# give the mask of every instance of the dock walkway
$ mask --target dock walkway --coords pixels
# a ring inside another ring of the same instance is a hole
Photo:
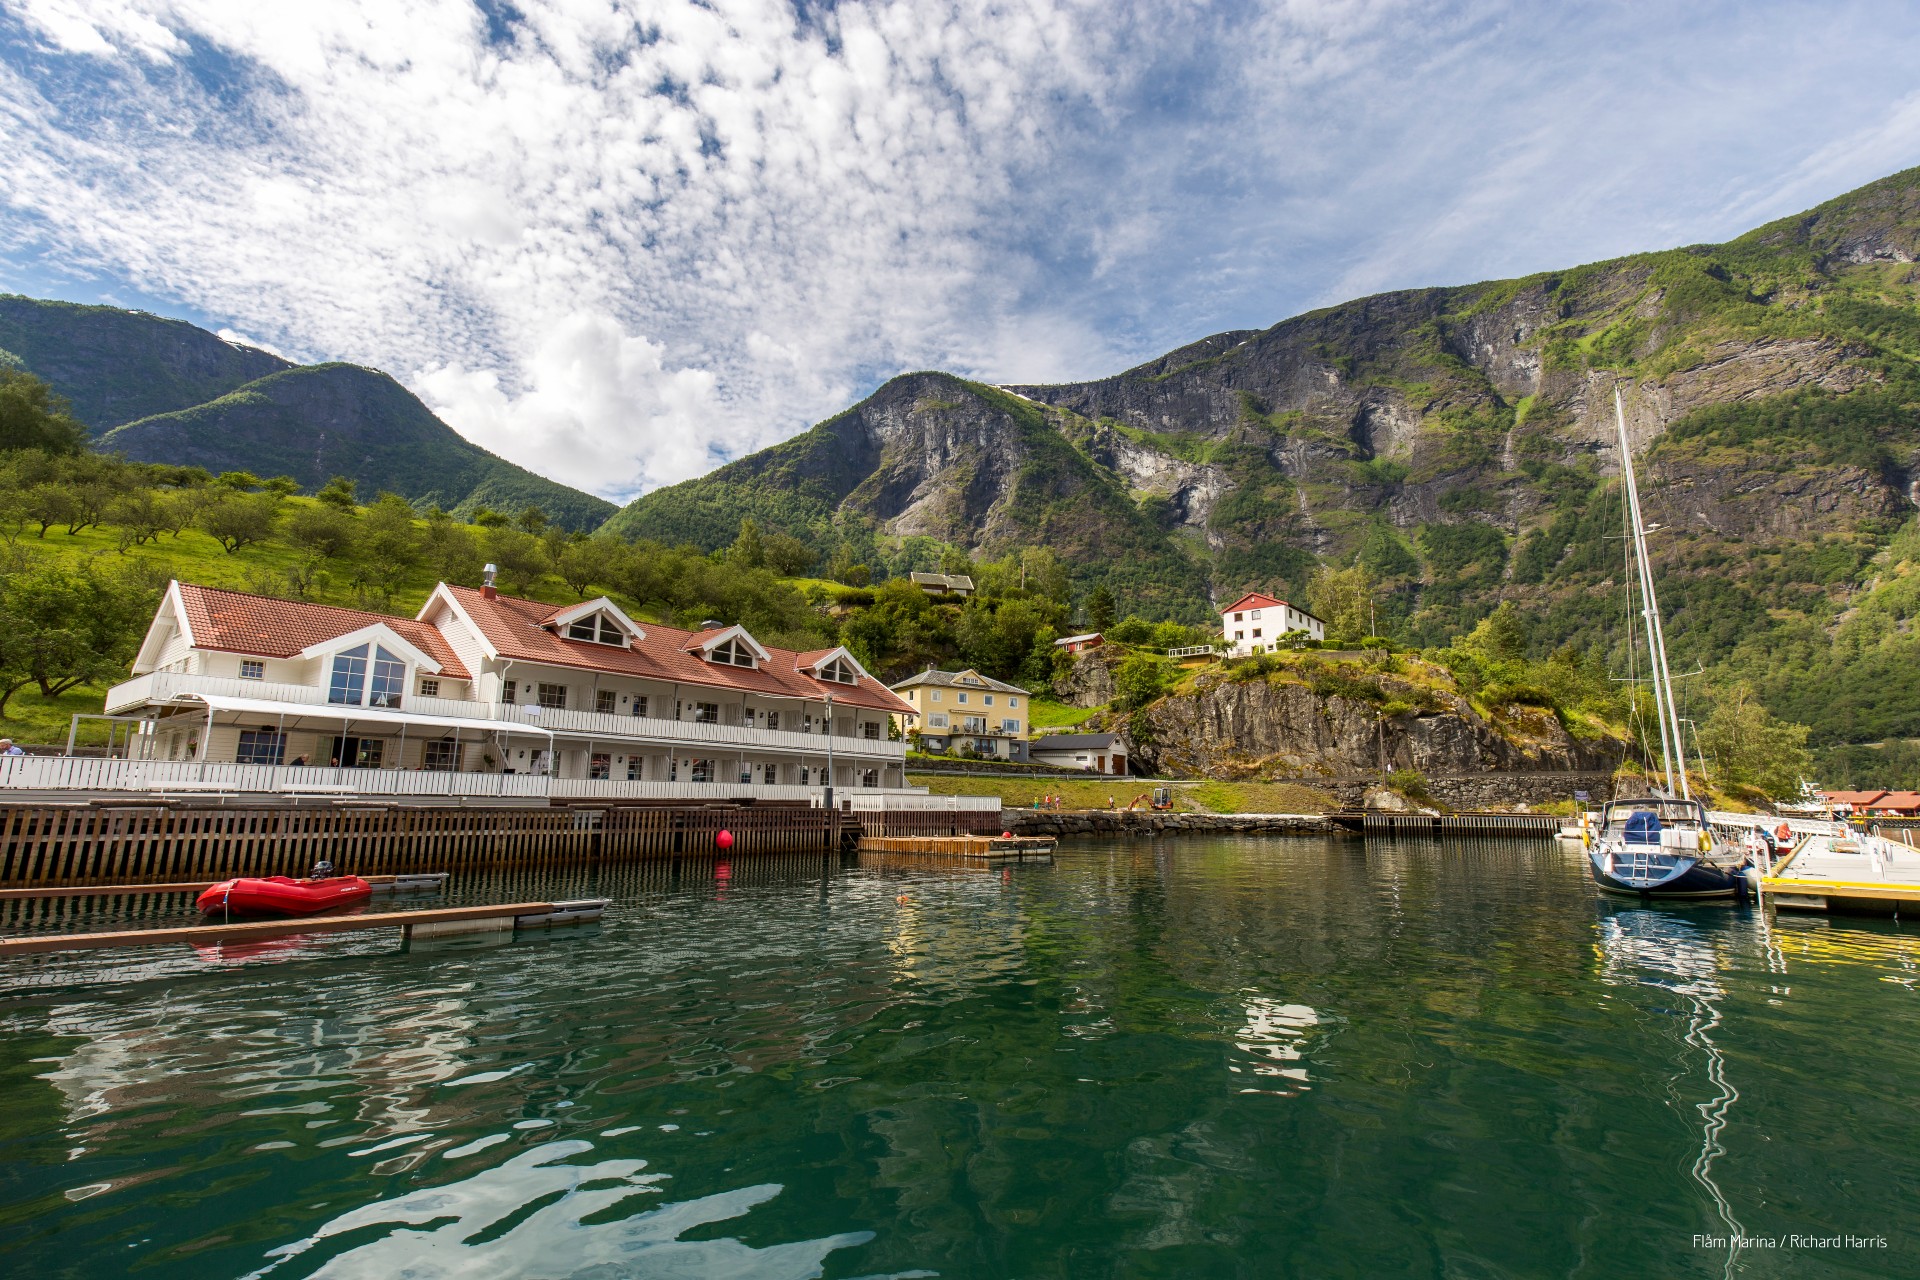
[[[1920,913],[1920,850],[1901,841],[1868,834],[1814,834],[1804,838],[1792,854],[1760,882],[1763,895],[1778,909],[1898,914],[1902,909]]]

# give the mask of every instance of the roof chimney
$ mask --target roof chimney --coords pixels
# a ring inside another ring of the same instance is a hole
[[[484,566],[482,592],[483,597],[490,600],[497,598],[496,578],[497,572],[497,566],[493,563],[488,563]]]

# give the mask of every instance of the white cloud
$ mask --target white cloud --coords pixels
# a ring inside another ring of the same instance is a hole
[[[1424,0],[854,0],[797,11],[781,0],[517,0],[504,26],[466,0],[342,0],[300,5],[238,0],[25,0],[0,21],[0,143],[9,155],[0,251],[179,302],[285,350],[391,369],[466,435],[525,466],[612,496],[691,475],[829,415],[888,372],[938,366],[1003,382],[1104,374],[1196,337],[1373,289],[1484,278],[1742,230],[1739,215],[1790,189],[1815,199],[1920,159],[1909,74],[1920,36],[1895,2],[1840,0],[1813,29],[1791,5],[1700,5],[1649,24],[1640,10]]]

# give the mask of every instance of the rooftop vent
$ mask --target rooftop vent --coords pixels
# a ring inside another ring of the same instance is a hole
[[[701,622],[701,630],[713,630],[723,628],[726,624],[717,620],[708,619]]]
[[[492,600],[497,597],[496,579],[497,573],[497,566],[493,563],[488,563],[484,566],[482,591],[484,598]]]

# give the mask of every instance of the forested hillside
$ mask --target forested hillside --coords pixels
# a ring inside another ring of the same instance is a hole
[[[1213,602],[1255,586],[1298,597],[1322,567],[1358,568],[1372,581],[1377,629],[1410,644],[1439,644],[1509,600],[1527,617],[1536,656],[1570,645],[1623,665],[1613,391],[1623,393],[1642,480],[1677,666],[1706,669],[1700,692],[1752,682],[1773,709],[1804,719],[1824,743],[1920,734],[1920,684],[1891,678],[1920,659],[1907,574],[1920,446],[1920,173],[1914,169],[1722,244],[1649,253],[1513,280],[1379,295],[1293,318],[1265,330],[1220,333],[1117,376],[1082,384],[988,388],[939,374],[907,374],[806,435],[630,505],[612,527],[718,547],[745,516],[863,563],[892,566],[915,536],[995,557],[1038,545],[1058,549],[1080,594],[1105,584],[1126,609],[1200,622]]]
[[[101,449],[144,461],[291,476],[310,491],[336,475],[346,475],[365,489],[394,491],[422,506],[437,505],[463,515],[484,507],[540,506],[553,521],[573,530],[592,530],[615,510],[611,504],[518,467],[463,439],[388,375],[348,364],[302,365],[219,337],[185,322],[132,311],[0,295],[0,367],[32,372],[65,399]]]

